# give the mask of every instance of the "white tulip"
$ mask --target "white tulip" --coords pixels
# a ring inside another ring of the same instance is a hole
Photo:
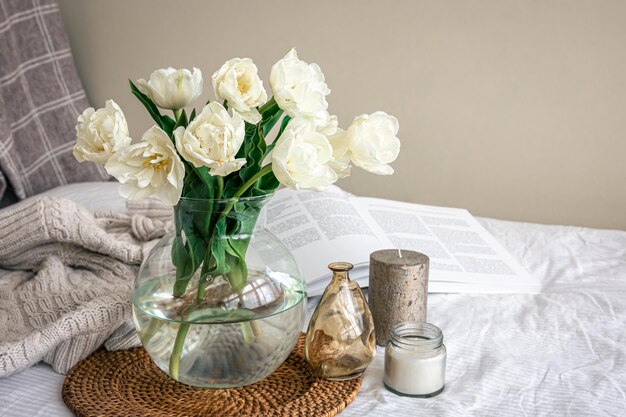
[[[158,127],[154,126],[145,132],[140,143],[135,144],[121,150],[112,156],[106,164],[105,168],[109,174],[116,178],[121,183],[120,194],[128,200],[142,199],[156,194],[164,203],[174,205],[178,202],[183,189],[185,169],[183,164],[167,134]]]
[[[368,115],[363,115],[356,117],[346,132],[347,145],[352,162],[361,168],[378,175],[391,175],[394,171],[392,167],[388,165],[396,159],[399,153],[400,147],[400,141],[396,136],[399,129],[399,124],[396,118],[381,111]]]
[[[309,118],[319,125],[325,125],[328,121],[329,115],[327,110],[328,106],[326,97],[330,92],[325,81],[324,76],[317,64],[309,64],[303,61],[299,60],[295,49],[291,49],[283,58],[273,65],[270,76],[270,83],[274,98],[280,108],[291,117],[301,116]]]
[[[228,61],[217,71],[212,76],[212,84],[218,99],[226,101],[229,107],[240,113],[244,120],[249,123],[256,124],[261,120],[261,115],[256,107],[264,104],[267,100],[267,94],[258,75],[258,70],[256,66],[250,58],[235,58]]]
[[[333,158],[333,150],[327,138],[316,130],[315,123],[301,118],[290,121],[285,130],[278,140],[272,152],[272,171],[281,184],[293,189],[308,189],[320,191],[325,189],[337,180],[337,175],[329,165]]]
[[[129,145],[132,140],[129,135],[128,125],[125,117],[120,107],[112,100],[108,100],[103,108],[96,110],[91,107],[86,109],[78,118],[78,122],[76,126],[77,142],[73,149],[73,153],[76,159],[80,162],[89,161],[100,164],[105,164],[110,157],[120,149]]]
[[[334,170],[339,179],[349,176],[351,172],[350,153],[347,146],[347,139],[345,130],[341,129],[336,129],[336,132],[328,137],[328,139],[333,151],[333,159],[330,163],[330,167]]]
[[[174,131],[176,147],[185,160],[197,167],[204,166],[210,168],[211,175],[225,176],[240,169],[246,162],[246,158],[236,158],[237,153],[245,138],[245,125],[241,116],[235,112],[231,117],[227,110],[220,104],[216,102],[212,102],[205,106],[201,113],[185,128],[181,126]]]
[[[202,72],[197,68],[193,68],[193,74],[190,70],[184,69],[178,70],[170,67],[165,69],[160,69],[152,73],[149,81],[142,79],[137,80],[137,85],[140,91],[148,96],[159,107],[164,109],[177,110],[181,109],[201,95],[203,85]]]
[[[333,158],[329,164],[339,178],[349,177],[351,170],[350,156],[347,147],[347,142],[345,134],[345,130],[338,128],[338,121],[336,116],[332,115],[326,124],[316,127],[316,131],[326,136],[333,150]]]
[[[328,137],[335,134],[338,130],[338,123],[337,116],[333,115],[332,114],[325,122],[325,123],[317,126],[317,131]]]

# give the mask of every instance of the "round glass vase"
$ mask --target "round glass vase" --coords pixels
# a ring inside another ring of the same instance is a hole
[[[288,249],[266,228],[262,208],[271,196],[262,196],[226,200],[206,200],[182,198],[174,208],[176,230],[162,238],[150,252],[140,267],[133,294],[133,319],[144,348],[158,367],[177,381],[192,386],[211,388],[230,388],[252,384],[270,375],[285,361],[297,342],[306,317],[306,296],[303,277]]]

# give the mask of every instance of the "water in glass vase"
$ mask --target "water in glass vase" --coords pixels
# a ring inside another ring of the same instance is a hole
[[[133,318],[143,345],[157,366],[180,382],[190,385],[212,388],[226,388],[246,385],[259,381],[278,368],[287,357],[301,333],[301,328],[306,312],[306,296],[302,281],[283,273],[267,271],[250,271],[247,284],[240,292],[235,292],[221,279],[207,287],[206,295],[201,302],[195,301],[196,291],[190,291],[180,298],[173,298],[171,288],[163,284],[170,281],[160,276],[143,283],[136,289],[133,301]],[[177,372],[173,376],[170,367],[170,361],[177,336],[183,323],[190,323],[185,336]]]

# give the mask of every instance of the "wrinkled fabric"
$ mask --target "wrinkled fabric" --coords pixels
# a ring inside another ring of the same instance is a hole
[[[546,416],[624,416],[626,406],[626,232],[573,227],[553,226],[480,219],[484,226],[532,273],[541,278],[543,285],[542,293],[537,295],[490,295],[434,294],[429,296],[428,321],[442,328],[448,352],[446,387],[443,393],[431,399],[416,399],[396,396],[382,387],[383,349],[379,348],[375,360],[365,372],[362,389],[356,399],[339,415],[344,416]],[[60,395],[63,377],[45,365],[36,365],[23,372],[0,380],[0,415],[21,416],[71,416]],[[101,198],[98,204],[105,204],[104,196],[110,196],[106,203],[116,207],[120,204],[113,184],[107,183],[82,190],[72,186],[72,193],[83,196],[91,204]],[[313,297],[309,302],[309,316],[319,299]]]
[[[110,212],[94,214],[70,200],[56,197],[40,196],[19,203],[0,211],[0,344],[0,378],[23,370],[41,360],[51,365],[56,372],[64,373],[104,343],[108,350],[122,349],[141,344],[131,324],[131,298],[134,280],[143,257],[156,242],[172,228],[172,211],[150,200],[135,203],[128,214]]]
[[[396,396],[382,386],[384,349],[379,348],[374,363],[366,370],[362,390],[354,401],[341,416],[386,415],[419,416],[453,416],[468,415],[491,416],[581,416],[626,415],[626,232],[573,227],[553,226],[480,219],[484,226],[533,274],[541,278],[543,286],[542,293],[537,295],[494,295],[434,294],[429,296],[428,321],[442,328],[448,352],[445,391],[432,399],[416,399]]]

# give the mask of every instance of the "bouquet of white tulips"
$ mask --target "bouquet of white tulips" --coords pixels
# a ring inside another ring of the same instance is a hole
[[[176,234],[170,253],[177,272],[172,296],[183,297],[192,278],[200,270],[197,292],[198,297],[203,296],[208,283],[219,275],[237,292],[247,284],[246,252],[249,240],[231,237],[246,231],[252,233],[260,207],[252,214],[248,206],[236,204],[241,198],[271,194],[280,184],[293,189],[323,190],[338,179],[349,175],[352,164],[376,174],[390,175],[394,170],[388,165],[397,158],[400,146],[397,119],[383,112],[357,116],[347,130],[339,129],[336,117],[329,114],[326,97],[330,92],[319,66],[301,61],[293,48],[271,68],[270,83],[273,97],[269,99],[255,64],[249,58],[229,60],[211,76],[211,80],[217,101],[210,101],[198,112],[187,108],[202,94],[203,80],[200,69],[187,70],[163,69],[153,72],[149,80],[130,81],[131,91],[145,107],[155,123],[138,142],[133,144],[124,114],[112,99],[101,109],[88,108],[78,117],[77,138],[74,154],[77,160],[103,164],[107,172],[121,183],[120,194],[127,199],[140,199],[155,195],[163,201],[175,206]],[[180,208],[180,198],[205,200],[209,208],[216,200],[222,202],[221,208],[192,214],[190,219]],[[185,331],[182,326],[171,361],[172,373],[176,374]],[[161,110],[172,110],[171,116]]]
[[[271,193],[281,184],[294,189],[323,190],[338,179],[350,175],[351,163],[375,174],[390,175],[394,170],[388,165],[396,159],[400,148],[398,119],[381,111],[356,117],[346,131],[338,127],[337,117],[329,115],[326,97],[330,92],[319,66],[301,61],[293,48],[271,68],[270,83],[273,96],[270,100],[251,58],[232,58],[211,76],[211,80],[217,101],[209,101],[198,114],[194,108],[188,115],[186,108],[202,94],[203,80],[200,69],[187,70],[163,69],[154,72],[148,81],[142,79],[130,84],[132,92],[146,108],[156,124],[143,134],[142,140],[132,145],[126,120],[121,108],[111,99],[103,109],[88,108],[78,117],[77,138],[74,154],[77,160],[103,164],[107,172],[121,183],[120,194],[127,199],[140,199],[155,195],[165,202],[176,205],[181,196],[200,199],[231,199]],[[173,293],[178,296],[183,293],[190,278],[204,262],[203,275],[225,274],[232,266],[223,262],[226,249],[217,247],[216,233],[223,235],[239,225],[224,224],[227,220],[223,217],[195,222],[185,231],[187,239],[175,245],[172,253],[179,281]],[[278,122],[280,127],[270,144],[267,137]],[[160,109],[171,110],[174,117],[161,113]],[[236,287],[243,285],[240,280],[230,284]],[[239,256],[246,256],[244,251],[237,251]],[[177,221],[177,228],[186,227]],[[236,274],[243,279],[245,274]]]

